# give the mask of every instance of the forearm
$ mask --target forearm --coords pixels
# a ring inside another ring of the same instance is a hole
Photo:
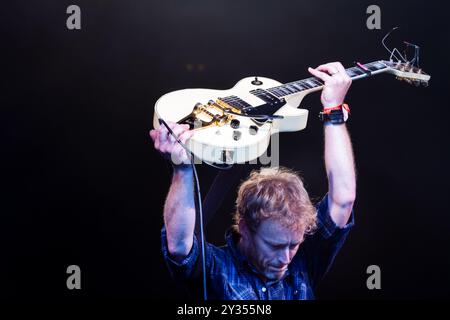
[[[329,213],[334,222],[340,227],[345,226],[351,214],[356,194],[356,182],[353,152],[350,138],[345,124],[325,124],[324,132],[325,138],[325,148],[324,155],[329,187],[328,195]],[[309,72],[323,81],[324,81],[324,87],[321,96],[321,100],[323,107],[329,109],[337,106],[341,106],[341,108],[347,92],[350,87],[352,80],[340,62],[335,62],[322,65],[315,69],[309,68]]]
[[[341,206],[345,206],[353,203],[356,193],[356,178],[353,151],[350,137],[345,124],[339,125],[326,124],[324,127],[325,143],[325,149],[324,153],[326,170],[328,178],[329,188],[329,195],[335,204]]]
[[[181,167],[176,167],[173,174],[172,181],[167,197],[164,208],[164,220],[167,233],[168,248],[170,253],[175,259],[180,260],[190,253],[193,242],[193,237],[195,225],[195,208],[194,195],[193,172],[191,166],[185,166]]]

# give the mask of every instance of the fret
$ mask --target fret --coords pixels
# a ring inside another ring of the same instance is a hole
[[[293,93],[291,92],[286,88],[285,88],[282,86],[277,87],[285,94],[283,95],[288,95]]]
[[[292,82],[294,83],[291,83],[293,87],[294,85],[295,89],[296,87],[298,91],[300,91],[304,90],[303,86],[300,84],[296,82]]]
[[[356,75],[360,76],[358,75],[362,75],[366,73],[363,71],[358,67],[353,67],[355,68],[352,68],[356,74]]]
[[[280,87],[279,85],[279,90],[280,90],[285,94],[283,95],[288,95],[293,93],[288,89],[288,88],[283,85],[281,85]]]
[[[374,62],[376,63],[372,63],[371,66],[372,69],[371,70],[375,71],[383,69],[387,68],[386,67],[386,66],[378,62]]]
[[[375,66],[371,66],[373,65],[369,66],[365,66],[371,71],[375,71],[380,70]]]
[[[375,62],[374,64],[379,70],[384,69],[387,67],[383,64],[379,62]]]
[[[290,83],[286,84],[283,86],[287,87],[294,93],[298,92],[299,90],[294,86]]]
[[[268,92],[278,98],[290,95],[303,91],[320,87],[324,85],[323,81],[316,77],[311,77],[306,79],[296,81],[284,84],[276,87],[265,89]],[[363,76],[367,76],[366,72],[359,67],[353,67],[346,69],[346,73],[352,78]],[[366,68],[372,72],[373,72],[388,68],[384,64],[378,61],[365,64],[361,64]]]
[[[355,74],[352,70],[348,69],[346,69],[346,72],[349,77],[351,77],[355,76]]]
[[[288,83],[286,84],[283,85],[283,86],[293,93],[293,94],[298,92],[298,90],[290,84]]]
[[[320,79],[316,78],[313,78],[312,81],[318,86],[322,86],[323,84],[323,83]]]
[[[316,88],[314,87],[319,86],[314,82],[314,78],[308,78],[304,80],[307,84],[311,86],[311,88]]]
[[[370,63],[363,65],[369,69],[369,70],[373,71],[377,71],[383,69],[387,68],[386,67],[385,65],[379,62],[374,62]]]
[[[362,72],[359,68],[353,67],[352,68],[346,69],[347,74],[351,77],[359,76],[360,75],[364,73],[365,72]]]
[[[302,81],[302,85],[305,87],[307,88],[305,89],[311,89],[312,87],[310,84],[305,81]]]

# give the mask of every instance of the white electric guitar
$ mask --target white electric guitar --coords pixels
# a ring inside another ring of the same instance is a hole
[[[155,104],[154,123],[155,129],[160,126],[159,119],[178,123],[189,124],[194,134],[186,143],[187,148],[198,158],[207,162],[223,165],[228,165],[247,162],[258,158],[267,150],[272,134],[280,132],[298,131],[303,129],[307,126],[308,110],[297,108],[307,94],[323,89],[323,83],[320,79],[313,77],[284,84],[272,79],[263,77],[249,77],[241,80],[232,88],[227,90],[199,89],[185,89],[168,93],[159,98]],[[385,72],[393,74],[399,79],[417,85],[423,84],[427,87],[430,76],[421,70],[406,63],[387,61],[377,61],[372,63],[362,64],[358,63],[355,67],[346,69],[347,74],[354,80]]]

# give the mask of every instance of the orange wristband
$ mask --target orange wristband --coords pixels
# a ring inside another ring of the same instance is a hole
[[[350,109],[348,105],[348,104],[343,103],[343,104],[336,106],[337,107],[325,108],[323,109],[323,113],[329,114],[332,110],[340,110],[341,108],[348,112],[349,115],[350,113]]]

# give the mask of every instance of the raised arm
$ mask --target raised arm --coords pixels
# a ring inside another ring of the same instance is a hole
[[[195,223],[195,209],[194,196],[193,173],[188,156],[183,148],[175,140],[169,133],[165,126],[161,125],[157,130],[151,130],[150,135],[154,143],[154,147],[167,159],[171,161],[174,169],[171,185],[164,206],[164,220],[167,236],[167,244],[170,255],[176,261],[181,261],[188,255],[192,247]],[[169,123],[169,126],[184,144],[188,138],[192,136],[192,131],[189,131],[187,125],[180,125],[173,123]]]
[[[354,160],[351,141],[345,124],[325,124],[324,129],[325,140],[324,155],[329,187],[328,198],[331,219],[340,227],[346,226],[352,211],[353,205],[356,195],[356,178]],[[319,66],[315,69],[309,68],[310,73],[324,81],[324,86],[321,97],[321,101],[324,108],[331,108],[340,105],[344,102],[345,96],[351,84],[351,80],[341,63],[337,62]]]

